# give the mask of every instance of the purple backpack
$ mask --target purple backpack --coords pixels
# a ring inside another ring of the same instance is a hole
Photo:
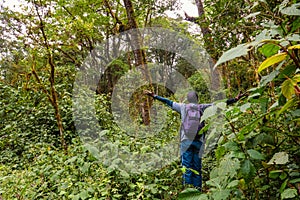
[[[203,126],[204,126],[204,122],[200,123],[202,112],[201,105],[197,104],[186,104],[185,113],[185,117],[183,122],[182,125],[184,132],[185,136],[190,139],[193,140],[197,139],[201,136],[198,135],[198,133]]]

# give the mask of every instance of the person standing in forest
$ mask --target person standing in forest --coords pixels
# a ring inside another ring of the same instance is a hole
[[[205,133],[199,134],[200,130],[204,127],[204,122],[200,122],[200,118],[206,108],[213,105],[213,103],[207,104],[198,104],[198,96],[196,92],[192,91],[187,94],[187,99],[188,103],[180,103],[174,102],[166,98],[157,95],[150,91],[146,90],[144,93],[149,96],[164,103],[171,108],[176,111],[181,115],[180,141],[180,152],[181,162],[182,166],[186,169],[183,175],[183,185],[192,185],[201,192],[202,188],[202,174],[201,170],[202,166],[202,152],[201,150],[204,146]],[[238,95],[237,97],[226,100],[227,105],[232,104],[238,101],[243,95]],[[193,128],[193,123],[197,125],[196,130],[194,126]],[[193,120],[198,120],[198,122],[193,122]],[[193,129],[196,131],[191,131]]]

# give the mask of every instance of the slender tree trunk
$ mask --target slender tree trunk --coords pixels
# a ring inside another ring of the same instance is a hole
[[[200,18],[200,20],[202,19],[204,23],[206,23],[206,19],[205,15],[204,8],[203,4],[201,0],[195,0],[196,5],[198,10],[198,14]],[[202,34],[205,35],[209,34],[209,30],[207,26],[202,24],[200,28],[201,28]]]
[[[199,25],[204,39],[204,45],[206,49],[206,50],[210,56],[209,61],[210,70],[211,74],[211,90],[216,92],[220,89],[221,85],[221,74],[218,68],[214,70],[215,60],[218,58],[214,58],[213,55],[214,50],[212,45],[212,41],[210,37],[210,31],[207,25],[207,20],[205,16],[204,6],[203,5],[202,0],[195,0],[196,5],[198,10],[198,13],[199,17],[195,17],[189,16],[186,12],[185,14],[186,20],[189,21],[193,22]],[[215,98],[219,99],[220,98],[225,98],[223,97],[217,96],[213,98]]]
[[[52,99],[52,106],[54,107],[56,120],[57,121],[57,125],[59,129],[61,143],[63,148],[66,150],[67,150],[67,146],[65,142],[64,136],[64,132],[62,120],[60,112],[58,100],[57,93],[55,87],[55,66],[53,60],[52,54],[49,53],[49,57],[48,60],[51,68],[50,81],[50,88],[51,86],[50,92]]]
[[[143,43],[140,31],[138,29],[138,25],[136,21],[134,10],[134,8],[131,0],[124,0],[124,3],[126,10],[128,21],[129,28],[132,30],[131,35],[131,40],[130,42],[134,50],[133,50],[135,62],[135,66],[141,70],[145,80],[149,82],[150,86],[152,85],[152,82],[150,74],[148,70],[147,64],[146,55],[145,51],[142,49]],[[150,124],[150,98],[147,97],[144,102],[138,105],[142,107],[138,110],[142,110],[142,114],[143,122],[146,126]]]
[[[45,89],[45,87],[43,91],[47,93],[48,98],[52,105],[55,111],[55,115],[57,124],[59,130],[62,147],[66,150],[67,146],[65,142],[64,137],[63,125],[59,107],[58,99],[57,94],[55,87],[55,65],[53,60],[53,56],[48,41],[44,28],[44,23],[42,18],[39,12],[37,5],[36,4],[36,9],[37,13],[40,23],[40,31],[41,31],[44,42],[44,44],[47,50],[48,62],[49,65],[51,70],[50,71],[50,79],[49,77],[50,85],[50,95],[49,92]],[[33,67],[33,72],[37,80],[41,83],[41,82]]]

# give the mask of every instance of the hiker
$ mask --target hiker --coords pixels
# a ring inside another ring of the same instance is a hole
[[[204,147],[203,143],[205,138],[205,134],[198,135],[200,129],[204,127],[204,122],[200,122],[200,118],[206,108],[214,104],[198,104],[198,96],[196,92],[192,91],[188,93],[187,98],[188,104],[174,102],[166,98],[157,95],[150,91],[146,90],[144,93],[164,103],[176,111],[181,115],[180,141],[180,152],[181,162],[182,166],[187,169],[183,175],[183,184],[188,185],[190,184],[200,191],[201,191],[202,187],[202,174],[201,170],[202,166],[201,161],[202,154],[201,147]],[[238,95],[237,97],[230,99],[226,101],[227,105],[232,104],[238,101],[243,95]]]

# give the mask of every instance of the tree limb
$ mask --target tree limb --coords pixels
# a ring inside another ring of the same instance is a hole
[[[67,150],[67,147],[64,138],[63,126],[62,119],[60,113],[60,109],[59,109],[57,93],[55,87],[55,65],[53,60],[53,56],[48,41],[44,28],[44,23],[42,18],[39,12],[36,2],[34,2],[37,14],[39,19],[40,25],[40,30],[42,33],[43,38],[44,40],[44,44],[47,50],[48,62],[51,68],[49,82],[50,80],[50,88],[51,102],[53,106],[55,111],[55,115],[57,123],[59,130],[61,141],[62,145],[65,150]]]

